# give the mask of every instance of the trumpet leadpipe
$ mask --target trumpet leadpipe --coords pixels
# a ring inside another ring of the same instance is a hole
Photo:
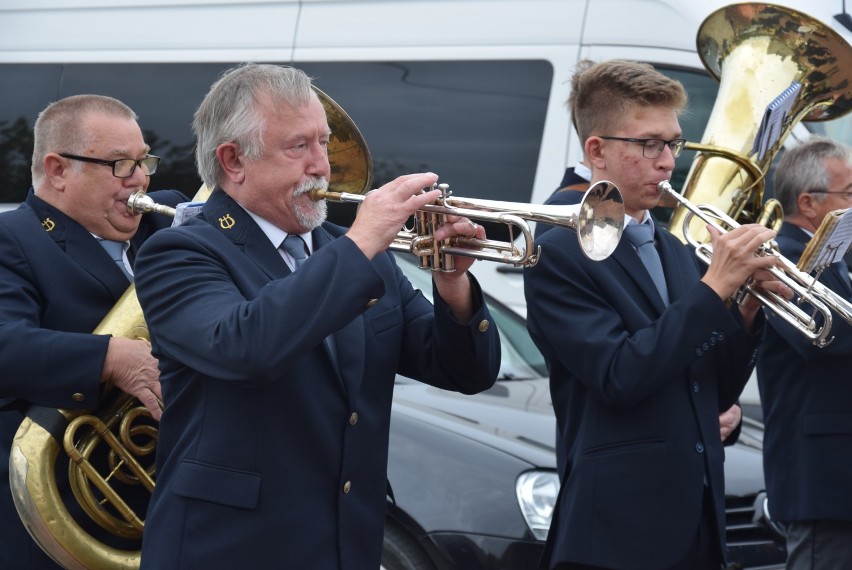
[[[127,208],[132,214],[155,213],[175,217],[176,213],[176,209],[171,207],[159,204],[143,192],[136,192],[128,198],[127,204]]]

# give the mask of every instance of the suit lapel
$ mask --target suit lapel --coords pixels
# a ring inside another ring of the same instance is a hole
[[[666,309],[664,302],[651,277],[631,243],[626,238],[622,238],[612,255],[612,257],[617,263],[621,265],[637,287],[646,298],[653,306],[657,313],[660,314]],[[662,263],[668,284],[668,273],[666,270],[665,262]]]
[[[205,218],[210,224],[217,228],[240,249],[271,279],[280,279],[291,273],[281,255],[247,212],[235,201],[223,191],[217,189],[211,195],[203,207],[202,211]]]
[[[677,262],[684,255],[683,244],[669,234],[665,235],[657,223],[655,229],[655,238],[658,248],[668,289],[670,305],[686,293],[686,291],[694,285],[694,274],[685,272],[683,266]]]
[[[292,273],[278,251],[246,211],[223,191],[218,190],[213,192],[203,207],[203,215],[207,222],[217,228],[240,249],[271,279],[281,279]],[[350,399],[354,399],[360,389],[365,363],[365,338],[362,317],[359,316],[337,332],[324,340],[323,347],[336,372],[342,387]],[[312,232],[314,252],[331,242],[332,238],[321,226]],[[348,366],[340,366],[340,362],[345,362]]]
[[[326,341],[325,346],[329,356],[336,365],[338,375],[342,380],[344,389],[351,403],[357,398],[364,375],[366,344],[363,316],[359,315],[346,325],[331,335],[334,340],[334,348]],[[332,238],[324,228],[320,227],[312,232],[315,252],[331,242]],[[336,358],[331,354],[332,350],[336,350]]]
[[[95,237],[78,223],[31,193],[26,199],[26,203],[32,207],[48,236],[84,270],[107,288],[116,300],[125,292],[129,285],[129,281],[100,245]]]

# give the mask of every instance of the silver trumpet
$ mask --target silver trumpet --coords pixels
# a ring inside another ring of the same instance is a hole
[[[736,295],[740,298],[747,293],[757,298],[764,307],[772,311],[792,326],[819,348],[827,346],[835,337],[829,337],[832,324],[832,311],[852,325],[852,304],[818,281],[816,277],[802,271],[791,261],[782,256],[773,242],[768,242],[761,245],[755,255],[776,257],[779,265],[768,270],[774,277],[792,290],[796,296],[796,301],[789,301],[774,293],[760,291],[748,281]],[[697,216],[723,234],[740,226],[735,220],[714,206],[705,205],[695,206],[672,188],[667,180],[657,184],[660,191],[669,194],[688,210],[689,214],[683,220],[683,235],[687,242],[695,248],[696,256],[709,265],[713,252],[711,244],[698,242],[688,229],[693,216]],[[817,325],[816,314],[822,315],[822,325]],[[809,306],[813,310],[809,313],[801,308]]]
[[[600,182],[589,188],[579,205],[538,205],[457,197],[453,197],[447,184],[438,184],[432,187],[441,190],[441,195],[435,203],[427,205],[415,212],[413,228],[402,228],[390,246],[391,250],[411,253],[419,258],[421,269],[450,272],[455,270],[453,256],[457,255],[525,267],[537,264],[541,251],[534,246],[533,234],[527,222],[532,221],[565,227],[576,231],[581,248],[587,257],[594,260],[603,260],[613,252],[620,239],[624,222],[623,200],[619,190],[612,183]],[[501,223],[508,225],[510,241],[506,242],[457,236],[436,243],[433,237],[435,229],[446,223],[447,216],[465,217],[472,220]],[[316,189],[311,192],[311,199],[361,204],[367,195]],[[518,228],[523,239],[523,247],[516,246],[514,228]]]

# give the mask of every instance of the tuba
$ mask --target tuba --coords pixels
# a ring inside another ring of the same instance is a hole
[[[154,484],[155,471],[154,456],[158,429],[146,409],[135,398],[112,388],[103,396],[99,409],[90,411],[55,409],[32,405],[13,440],[10,462],[10,484],[14,501],[23,523],[35,541],[54,561],[66,568],[87,568],[101,570],[139,567],[145,510]],[[366,145],[357,128],[345,112],[327,95],[315,88],[325,108],[332,134],[328,150],[335,190],[362,193],[371,184],[372,164]],[[132,284],[93,332],[149,340],[148,331]],[[132,196],[127,207],[134,213],[158,213],[174,216],[174,210],[159,205],[143,194]],[[211,191],[203,185],[193,200],[204,201]]]
[[[807,15],[789,8],[763,3],[744,3],[723,7],[706,18],[697,33],[697,50],[706,68],[720,83],[718,95],[700,144],[688,143],[686,148],[699,151],[692,164],[681,192],[693,202],[712,205],[740,223],[759,223],[777,229],[783,220],[780,204],[774,199],[763,202],[765,178],[773,159],[796,124],[801,121],[824,121],[842,116],[852,109],[852,47],[830,27]],[[684,221],[691,213],[681,204],[677,204],[669,224],[669,230],[685,242]],[[763,131],[773,130],[768,138],[758,136],[767,110],[786,91],[787,97],[781,108],[787,111],[774,114],[777,123],[767,125]],[[709,237],[702,224],[689,227],[693,235],[706,242]]]

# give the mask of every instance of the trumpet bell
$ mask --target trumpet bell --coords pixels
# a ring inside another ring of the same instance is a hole
[[[586,192],[580,204],[577,220],[577,236],[582,250],[589,259],[599,261],[609,257],[618,245],[623,231],[625,217],[623,196],[615,185],[607,181],[600,181],[591,186]]]

